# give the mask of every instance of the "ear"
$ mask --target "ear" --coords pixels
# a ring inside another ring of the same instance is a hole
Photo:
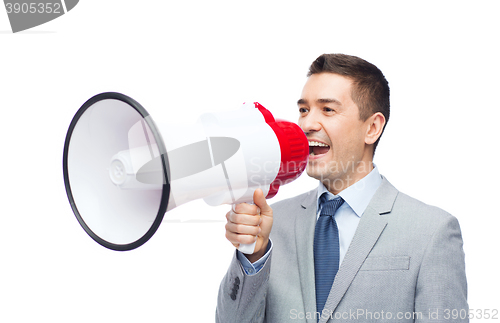
[[[385,117],[384,116],[381,112],[377,112],[370,117],[365,121],[365,123],[367,127],[367,131],[365,137],[365,143],[369,145],[370,145],[374,144],[381,135],[385,125],[386,121]]]

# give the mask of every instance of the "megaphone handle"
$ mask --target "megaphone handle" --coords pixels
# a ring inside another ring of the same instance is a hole
[[[250,244],[240,244],[238,248],[239,251],[245,254],[253,254],[255,249],[256,243],[256,241]],[[234,203],[232,206],[233,213],[235,211],[234,209],[235,205]],[[246,202],[249,204],[255,204],[252,202]]]

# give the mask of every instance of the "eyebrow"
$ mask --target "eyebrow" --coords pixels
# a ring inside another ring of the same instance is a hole
[[[321,103],[333,103],[339,105],[341,105],[340,101],[337,100],[332,98],[321,98],[317,100],[316,101],[316,102]],[[309,102],[305,99],[302,99],[302,98],[297,101],[297,105],[302,105],[300,104],[307,105],[308,103]]]

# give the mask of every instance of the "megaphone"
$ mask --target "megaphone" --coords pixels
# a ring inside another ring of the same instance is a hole
[[[87,234],[104,247],[114,250],[123,251],[139,247],[153,236],[167,211],[187,202],[202,198],[210,205],[233,204],[253,201],[253,192],[258,188],[262,189],[267,199],[276,195],[280,186],[295,180],[305,169],[309,153],[308,142],[304,133],[296,124],[281,120],[275,120],[271,112],[258,103],[246,103],[238,110],[204,114],[192,125],[179,124],[175,119],[164,125],[155,123],[149,114],[138,102],[120,93],[106,92],[94,96],[85,102],[71,121],[66,137],[63,155],[63,171],[65,187],[70,204],[77,219]],[[241,252],[253,253],[254,245],[240,245]]]

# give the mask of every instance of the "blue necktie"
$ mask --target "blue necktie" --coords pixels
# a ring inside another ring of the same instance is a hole
[[[323,194],[320,198],[322,205],[321,213],[315,227],[314,246],[315,280],[317,310],[320,314],[324,307],[332,286],[335,277],[339,268],[339,237],[337,225],[334,219],[334,215],[336,211],[342,204],[345,201],[340,197],[327,201],[327,194]]]

